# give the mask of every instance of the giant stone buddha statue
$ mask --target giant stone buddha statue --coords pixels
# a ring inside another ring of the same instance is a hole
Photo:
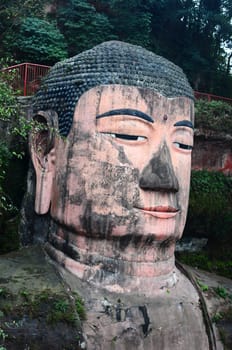
[[[181,237],[186,219],[190,183],[191,155],[193,144],[194,101],[192,90],[182,70],[171,62],[140,47],[117,41],[109,41],[101,44],[72,58],[56,64],[50,71],[34,101],[34,119],[47,126],[32,134],[30,143],[32,159],[36,174],[36,187],[35,210],[40,215],[50,213],[51,225],[45,250],[56,263],[64,277],[69,275],[69,281],[85,301],[87,318],[83,325],[86,349],[114,349],[199,350],[214,349],[214,344],[205,324],[196,288],[175,265],[174,251],[176,241]]]

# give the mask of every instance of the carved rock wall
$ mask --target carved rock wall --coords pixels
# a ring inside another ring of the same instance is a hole
[[[193,153],[192,158],[192,169],[197,170],[205,170],[218,171],[222,172],[226,175],[232,175],[232,135],[217,135],[216,133],[209,135],[204,132],[200,134],[196,130]]]

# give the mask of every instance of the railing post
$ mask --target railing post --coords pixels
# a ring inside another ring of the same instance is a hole
[[[24,96],[28,95],[27,94],[27,81],[28,69],[28,65],[26,62],[25,66],[24,81]]]

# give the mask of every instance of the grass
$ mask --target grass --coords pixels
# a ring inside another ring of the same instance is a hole
[[[0,350],[6,350],[12,343],[16,344],[20,344],[18,348],[21,348],[24,335],[24,325],[23,320],[25,320],[34,327],[35,323],[39,328],[33,330],[37,337],[33,344],[29,344],[31,349],[40,349],[40,338],[37,333],[40,328],[44,330],[45,329],[49,337],[52,335],[53,330],[61,329],[67,329],[67,337],[64,338],[59,336],[60,342],[66,344],[62,349],[77,349],[80,341],[76,338],[81,334],[80,319],[85,319],[85,310],[83,301],[77,294],[73,295],[74,299],[64,292],[55,292],[50,289],[46,289],[40,292],[35,293],[28,290],[26,288],[21,290],[15,295],[6,289],[2,287],[0,289]]]
[[[14,303],[14,296],[6,289],[0,287],[0,310],[3,315],[11,315],[12,313],[16,316],[22,316],[26,314],[35,319],[41,317],[45,317],[48,324],[55,324],[59,322],[64,322],[74,326],[78,320],[78,316],[81,320],[85,320],[85,311],[84,304],[81,298],[77,295],[75,295],[75,305],[67,295],[63,294],[57,294],[48,289],[42,291],[42,292],[32,295],[29,291],[25,290],[21,290],[18,294],[18,300]]]
[[[232,255],[230,254],[225,255],[222,257],[214,255],[206,251],[207,252],[191,253],[180,252],[176,253],[176,255],[177,259],[181,262],[188,265],[211,272],[213,272],[219,275],[232,279]]]
[[[76,296],[75,300],[75,304],[76,310],[79,316],[80,320],[86,320],[86,313],[84,305],[84,301],[78,296]]]
[[[205,292],[209,290],[209,286],[207,286],[209,285],[202,283],[198,278],[197,283],[202,291]]]

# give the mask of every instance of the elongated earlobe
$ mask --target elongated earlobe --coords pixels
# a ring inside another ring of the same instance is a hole
[[[36,114],[33,119],[34,123],[33,129],[30,135],[30,148],[31,156],[35,171],[36,175],[35,212],[39,214],[44,214],[48,212],[50,207],[52,190],[54,174],[55,170],[55,139],[57,131],[58,120],[56,112],[52,111],[41,111]]]

